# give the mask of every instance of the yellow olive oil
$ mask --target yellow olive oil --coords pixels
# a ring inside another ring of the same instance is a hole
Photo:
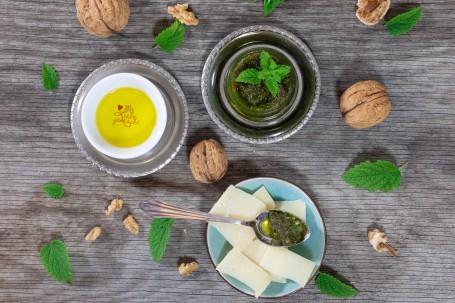
[[[127,87],[123,87],[112,91],[107,94],[103,98],[98,106],[96,114],[96,125],[101,135],[106,141],[114,146],[122,148],[129,148],[137,146],[145,142],[151,135],[157,121],[157,116],[155,107],[151,99],[143,92],[135,88]]]

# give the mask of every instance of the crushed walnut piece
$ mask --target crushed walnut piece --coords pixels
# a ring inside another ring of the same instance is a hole
[[[193,12],[188,12],[187,10],[189,6],[188,2],[187,4],[178,4],[174,6],[168,6],[168,13],[170,14],[184,24],[187,25],[197,26],[199,23],[199,21],[195,16]]]
[[[85,240],[88,241],[95,241],[101,233],[102,232],[102,228],[98,226],[96,226],[86,235]]]
[[[374,230],[369,232],[368,234],[368,238],[370,243],[376,251],[381,252],[389,252],[395,257],[398,255],[396,250],[391,246],[387,243],[388,238],[384,232],[382,232],[378,229],[374,229]]]
[[[179,273],[184,276],[188,276],[193,273],[193,272],[199,268],[199,264],[196,262],[193,262],[189,263],[184,263],[180,264],[179,269]]]
[[[123,222],[126,229],[128,229],[132,234],[137,235],[139,231],[139,225],[137,221],[135,219],[132,214],[129,214],[125,219]]]
[[[116,211],[118,211],[122,208],[123,204],[123,200],[118,198],[116,198],[111,201],[109,206],[108,207],[105,211],[106,214],[109,215],[113,214]]]

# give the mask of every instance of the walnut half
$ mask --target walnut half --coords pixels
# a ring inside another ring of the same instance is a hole
[[[137,235],[139,231],[139,225],[137,221],[135,219],[132,214],[129,214],[125,219],[123,222],[126,229],[128,229],[132,234]]]
[[[357,6],[358,6],[356,13],[357,18],[363,23],[367,25],[374,25],[378,23],[382,19],[383,19],[390,7],[391,0],[358,0]]]
[[[193,12],[188,12],[187,10],[189,6],[188,2],[187,4],[178,4],[174,6],[168,6],[168,13],[170,14],[184,24],[187,25],[197,26],[199,23],[199,21],[195,16]]]
[[[192,273],[199,268],[199,264],[196,262],[192,262],[190,263],[184,263],[180,264],[179,269],[179,273],[184,276],[188,276]]]
[[[85,240],[88,241],[95,241],[101,233],[102,232],[102,228],[98,226],[96,226],[86,235]]]
[[[116,211],[118,211],[122,208],[123,204],[123,200],[118,198],[116,198],[111,201],[109,206],[108,207],[105,211],[106,214],[109,215],[113,214]]]

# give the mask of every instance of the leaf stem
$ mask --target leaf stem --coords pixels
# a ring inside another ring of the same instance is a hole
[[[399,167],[399,169],[400,171],[408,166],[409,162],[410,161],[407,161]]]
[[[153,53],[158,46],[158,44],[154,43],[152,45],[151,52],[149,53]]]

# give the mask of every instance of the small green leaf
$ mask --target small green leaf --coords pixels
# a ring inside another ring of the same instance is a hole
[[[414,28],[419,22],[422,14],[422,10],[420,6],[405,13],[399,15],[386,22],[387,29],[392,36],[399,36],[404,34],[408,32]]]
[[[347,183],[353,186],[367,190],[371,192],[374,192],[378,190],[385,192],[391,191],[399,187],[401,183],[401,173],[399,168],[398,168],[392,163],[388,161],[377,161],[375,162],[365,161],[352,168],[343,174],[342,177]]]
[[[284,65],[278,65],[273,71],[279,78],[280,81],[286,77],[291,71],[292,68],[290,66]]]
[[[349,285],[342,282],[330,275],[325,273],[320,273],[317,278],[315,282],[316,287],[322,292],[327,295],[338,298],[349,298],[359,293],[360,292]]]
[[[185,34],[186,30],[185,26],[177,19],[172,25],[162,31],[155,39],[155,43],[165,52],[170,53],[180,46],[183,41]]]
[[[260,61],[261,69],[264,71],[269,69],[270,61],[273,61],[269,53],[265,51],[262,51],[260,55]]]
[[[59,199],[63,197],[65,192],[62,186],[62,185],[55,183],[48,183],[42,187],[42,190],[51,198]]]
[[[42,65],[42,83],[45,90],[52,90],[57,88],[59,83],[59,79],[57,73],[55,69],[52,65],[44,63]]]
[[[277,93],[278,95],[279,87],[279,82],[275,79],[271,77],[265,79],[265,83],[267,87],[273,96],[276,97]]]
[[[275,70],[278,66],[276,62],[272,59],[269,61],[269,70],[274,71],[275,71]]]
[[[46,271],[55,279],[59,281],[67,284],[71,284],[73,276],[70,262],[67,249],[65,245],[61,240],[55,240],[50,243],[42,247],[39,254],[40,259]]]
[[[162,258],[166,249],[170,234],[171,229],[175,219],[163,218],[156,218],[151,221],[148,240],[149,240],[149,244],[150,252],[155,262],[159,262]]]
[[[260,84],[262,80],[261,79],[259,75],[259,71],[258,70],[254,68],[249,68],[251,69],[247,69],[240,73],[238,77],[236,78],[236,82],[246,83],[251,84]]]
[[[285,1],[283,0],[264,0],[264,16],[268,16],[277,6],[279,4]]]

